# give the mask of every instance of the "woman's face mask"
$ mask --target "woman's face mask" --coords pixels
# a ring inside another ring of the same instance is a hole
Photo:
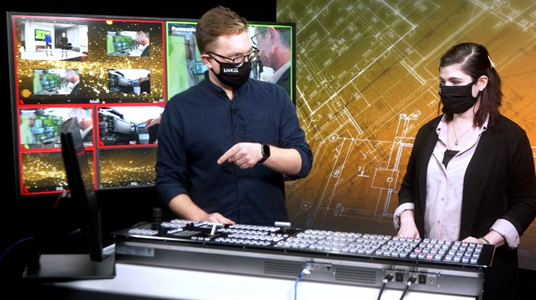
[[[478,97],[473,97],[472,92],[472,88],[476,81],[476,80],[464,86],[447,86],[441,84],[438,93],[444,106],[443,111],[446,113],[453,113],[457,114],[462,113],[474,106],[476,102]]]

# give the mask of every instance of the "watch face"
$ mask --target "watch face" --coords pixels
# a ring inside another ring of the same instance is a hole
[[[266,144],[263,144],[262,146],[263,157],[267,157],[266,158],[270,156],[270,146]]]
[[[262,144],[262,154],[263,156],[259,162],[259,163],[263,163],[265,160],[269,158],[270,154],[270,146],[266,144]]]

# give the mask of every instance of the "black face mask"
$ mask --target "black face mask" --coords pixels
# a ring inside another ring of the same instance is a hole
[[[443,113],[454,113],[458,114],[466,111],[470,108],[475,105],[478,97],[472,97],[472,87],[476,82],[476,80],[465,86],[450,86],[440,85],[438,93],[441,99],[443,106]]]
[[[243,63],[240,67],[236,67],[231,63],[220,63],[220,74],[216,74],[212,68],[211,69],[212,71],[220,81],[222,83],[227,86],[234,88],[238,88],[248,81],[246,80],[250,77],[251,69],[251,63],[248,61]]]

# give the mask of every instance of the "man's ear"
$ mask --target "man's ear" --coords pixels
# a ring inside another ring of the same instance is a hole
[[[210,55],[206,54],[203,54],[202,53],[201,58],[203,62],[208,68],[212,68],[212,61]]]
[[[273,44],[278,37],[279,33],[274,27],[267,27],[267,33],[269,37],[271,45],[272,44]]]

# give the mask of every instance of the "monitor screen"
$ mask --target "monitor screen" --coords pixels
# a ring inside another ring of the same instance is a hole
[[[35,41],[45,41],[45,36],[48,34],[46,33],[51,33],[47,30],[38,29],[36,28],[34,32],[35,32]]]
[[[26,198],[57,195],[63,192],[67,178],[59,157],[61,153],[60,126],[71,117],[78,118],[85,149],[92,152],[89,167],[94,174],[95,190],[154,187],[156,155],[158,144],[155,128],[145,128],[145,121],[162,113],[169,99],[204,79],[207,68],[202,61],[195,38],[197,20],[185,19],[93,15],[7,12],[12,118],[15,170],[16,198]],[[295,76],[296,70],[295,47],[295,23],[263,22],[250,21],[248,31],[252,45],[258,48],[260,57],[253,65],[251,77],[258,80],[271,81],[282,86],[288,91],[290,101],[295,102]],[[267,37],[271,35],[278,36],[288,55],[284,70],[269,59],[275,47],[269,45]],[[50,32],[52,39],[51,48],[46,47],[43,32]],[[66,45],[61,42],[65,37]]]

